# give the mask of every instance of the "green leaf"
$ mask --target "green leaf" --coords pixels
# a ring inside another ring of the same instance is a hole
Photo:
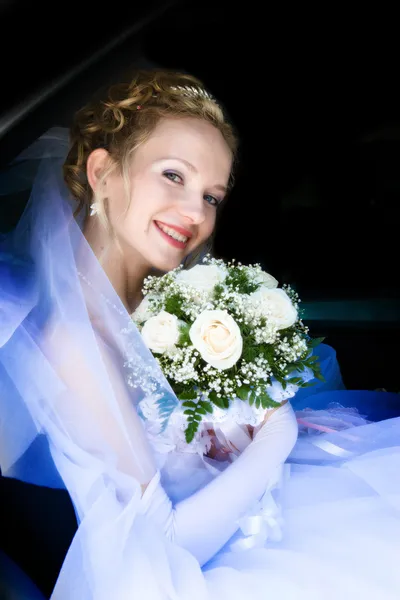
[[[228,400],[224,398],[220,398],[218,397],[216,392],[212,391],[209,395],[209,397],[210,401],[218,407],[222,409],[230,407],[229,406],[229,400]]]
[[[304,388],[312,387],[316,385],[318,383],[314,381],[309,381],[311,382],[306,382],[302,383],[301,387]]]
[[[186,401],[181,405],[185,408],[189,408],[194,409],[197,407],[197,403],[196,403],[192,401]]]
[[[306,363],[311,365],[319,360],[317,356],[313,355],[306,359]]]
[[[216,284],[214,287],[213,294],[213,299],[217,301],[220,299],[224,291],[224,287],[220,284]]]
[[[261,404],[264,409],[270,408],[272,407],[276,407],[279,403],[271,398],[268,393],[264,391],[260,396]]]
[[[211,403],[207,401],[203,400],[200,403],[201,405],[207,413],[213,413],[213,408]]]
[[[190,400],[195,399],[197,398],[197,394],[195,390],[185,390],[179,394],[178,397],[181,400]]]
[[[315,348],[323,342],[326,338],[324,337],[321,337],[312,339],[311,340],[308,344],[309,347],[311,348]]]
[[[241,400],[245,401],[249,399],[248,398],[250,391],[250,387],[247,385],[243,385],[238,389],[237,394],[237,395]]]
[[[187,344],[191,344],[190,336],[189,333],[191,325],[185,323],[183,324],[181,323],[179,328],[180,332],[180,336],[178,342],[178,346],[182,346],[187,343]]]
[[[186,429],[185,433],[185,437],[188,444],[189,444],[193,441],[197,428],[195,428],[191,426],[190,426]]]
[[[302,383],[302,379],[299,377],[294,377],[289,379],[286,381],[290,384],[298,386],[299,385]]]
[[[179,318],[184,318],[185,315],[182,309],[183,299],[180,295],[174,294],[166,297],[165,302],[165,311],[178,317]]]
[[[224,399],[222,398],[217,398],[214,402],[214,404],[218,407],[222,409],[226,408],[225,407]]]
[[[248,276],[246,272],[235,267],[234,267],[229,270],[229,274],[225,281],[225,285],[235,287],[233,288],[238,288],[239,293],[244,294],[250,294],[258,289],[259,285],[254,283],[250,281]]]

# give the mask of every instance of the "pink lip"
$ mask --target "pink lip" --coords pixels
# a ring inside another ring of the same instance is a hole
[[[159,223],[165,226],[175,230],[178,233],[190,239],[193,235],[191,232],[181,227],[173,225],[164,222],[158,221],[154,221],[157,223]]]
[[[170,245],[176,248],[183,249],[185,249],[187,245],[188,241],[186,242],[181,242],[177,240],[176,240],[164,232],[158,225],[156,221],[154,221],[154,223],[158,231]]]

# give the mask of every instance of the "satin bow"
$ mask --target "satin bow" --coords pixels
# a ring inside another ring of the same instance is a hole
[[[283,520],[281,514],[281,509],[272,496],[271,492],[266,492],[253,514],[249,514],[243,517],[239,521],[240,532],[245,536],[235,541],[231,544],[231,549],[235,551],[241,551],[256,548],[264,547],[267,541],[278,542],[282,539],[282,534]]]
[[[284,522],[282,516],[282,512],[281,508],[272,495],[272,490],[276,489],[280,489],[285,479],[289,478],[290,472],[290,466],[286,464],[278,467],[274,476],[272,477],[268,488],[261,499],[254,508],[241,518],[238,522],[240,531],[243,537],[232,542],[230,548],[235,551],[241,551],[256,548],[264,547],[267,541],[278,542],[282,539]]]

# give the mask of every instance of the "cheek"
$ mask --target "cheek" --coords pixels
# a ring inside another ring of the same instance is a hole
[[[121,220],[121,224],[125,229],[146,231],[151,223],[151,218],[159,206],[158,196],[154,191],[151,186],[142,184],[138,185],[135,185],[135,189],[131,193],[130,201],[126,203],[125,211]]]
[[[108,201],[109,209],[109,214],[111,221],[115,222],[117,220],[127,207],[128,199],[123,183],[122,178],[118,177],[107,182],[107,186],[106,195]]]
[[[132,190],[130,206],[131,210],[136,216],[150,220],[159,213],[169,208],[171,204],[171,200],[165,186],[160,185],[156,182],[150,180],[148,181],[141,181],[137,183],[135,181],[135,188]]]
[[[199,232],[198,243],[201,243],[205,241],[210,237],[214,230],[216,222],[216,211],[213,209],[208,212],[204,221],[199,228]]]

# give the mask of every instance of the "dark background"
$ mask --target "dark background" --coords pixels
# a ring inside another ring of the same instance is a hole
[[[65,3],[24,2],[17,0],[1,3],[2,93],[0,99],[0,167],[4,165],[50,126],[70,124],[73,113],[102,87],[128,76],[138,66],[157,66],[188,71],[200,77],[222,103],[236,125],[242,142],[236,187],[223,212],[218,229],[215,250],[219,256],[260,263],[282,281],[295,285],[304,303],[306,319],[315,335],[327,335],[327,341],[337,349],[347,387],[399,390],[397,371],[400,319],[400,290],[398,282],[398,263],[400,123],[397,35],[390,30],[395,15],[345,9],[283,4],[267,7],[252,0],[236,4],[221,1],[121,3],[102,7],[86,1]],[[0,209],[2,228],[15,224],[26,197],[3,198]]]

